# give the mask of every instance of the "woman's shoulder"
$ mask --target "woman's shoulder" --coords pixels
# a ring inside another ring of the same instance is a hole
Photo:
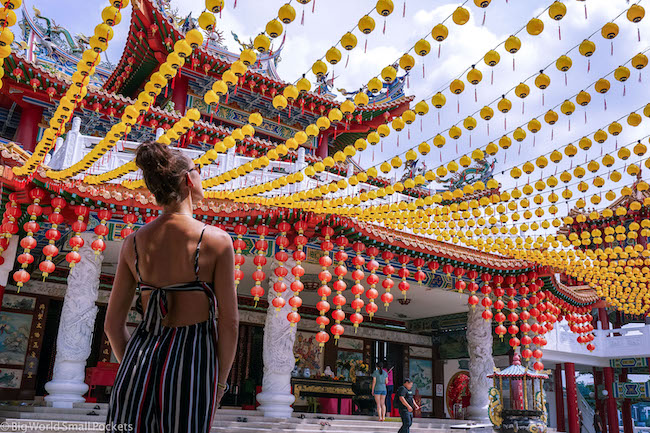
[[[203,242],[205,242],[212,249],[217,253],[227,253],[233,249],[232,243],[232,239],[228,233],[218,227],[207,225],[204,228]]]

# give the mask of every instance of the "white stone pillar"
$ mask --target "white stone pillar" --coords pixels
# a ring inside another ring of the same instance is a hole
[[[491,321],[487,321],[482,318],[482,308],[477,307],[473,308],[470,307],[468,315],[467,330],[466,335],[470,360],[469,364],[470,376],[470,381],[469,386],[471,394],[471,403],[467,411],[468,417],[471,419],[489,422],[488,411],[488,393],[492,382],[486,377],[493,372],[495,366],[492,354],[493,339]]]
[[[82,396],[88,391],[88,385],[84,382],[86,361],[90,354],[95,321],[98,309],[95,303],[98,297],[99,281],[103,256],[96,256],[90,246],[92,242],[97,237],[91,232],[82,233],[85,245],[78,250],[82,260],[70,271],[67,282],[68,286],[65,294],[57,338],[55,361],[52,380],[44,385],[49,394],[45,398],[53,407],[72,408],[74,403],[86,401]]]
[[[291,310],[288,301],[293,294],[289,287],[294,278],[291,274],[291,268],[296,264],[291,258],[284,265],[289,272],[284,280],[288,288],[282,295],[287,302],[279,312],[270,303],[277,294],[273,289],[273,285],[278,279],[273,272],[278,263],[274,260],[270,270],[268,296],[269,304],[264,329],[263,352],[264,373],[263,377],[262,392],[256,396],[260,405],[257,409],[263,413],[265,417],[282,418],[290,418],[293,411],[292,405],[295,399],[291,391],[291,374],[295,364],[295,360],[293,348],[296,335],[296,326],[292,326],[287,319],[287,315]]]
[[[6,287],[9,281],[13,281],[11,277],[17,254],[17,249],[19,241],[19,235],[14,235],[9,239],[9,243],[6,250],[3,252],[2,256],[3,262],[0,266],[0,287]]]

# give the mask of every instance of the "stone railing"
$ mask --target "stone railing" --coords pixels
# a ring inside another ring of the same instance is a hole
[[[589,352],[584,344],[580,344],[576,340],[578,335],[570,331],[568,324],[564,321],[555,325],[553,330],[546,335],[547,343],[545,349],[554,351],[606,358],[641,357],[650,357],[650,325],[641,325],[637,327],[628,327],[617,329],[600,329],[602,324],[598,321],[598,329],[594,330],[595,338],[593,342],[595,348],[594,352]]]

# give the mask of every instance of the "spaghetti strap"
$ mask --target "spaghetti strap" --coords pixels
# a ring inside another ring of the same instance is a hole
[[[194,281],[199,281],[199,259],[200,249],[204,232],[207,226],[207,223],[203,228],[200,235],[197,245],[195,253],[195,274],[196,280]]]
[[[135,268],[138,279],[138,285],[143,282],[142,281],[142,280],[139,269],[139,262],[137,245],[136,238],[136,234],[134,234],[133,238],[135,257]]]

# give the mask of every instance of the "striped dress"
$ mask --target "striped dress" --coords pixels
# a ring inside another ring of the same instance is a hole
[[[127,431],[137,433],[155,432],[160,433],[209,433],[216,399],[218,374],[217,351],[217,334],[215,314],[216,300],[211,284],[198,280],[198,259],[204,227],[195,252],[195,281],[162,287],[156,287],[143,283],[139,272],[137,247],[134,237],[135,257],[135,266],[138,278],[138,292],[147,290],[152,291],[143,320],[133,333],[126,346],[124,356],[118,370],[110,398],[106,431]],[[209,300],[210,316],[208,320],[188,326],[168,327],[162,325],[162,321],[167,313],[167,292],[198,291],[204,291]]]

